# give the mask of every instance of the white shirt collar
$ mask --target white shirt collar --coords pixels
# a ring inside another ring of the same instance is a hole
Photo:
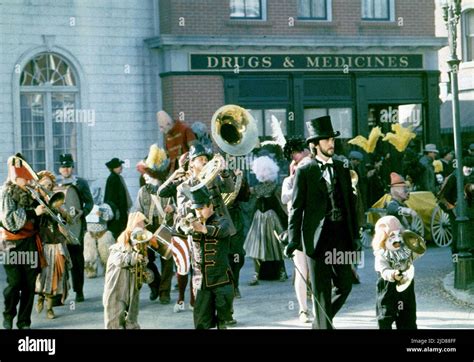
[[[333,160],[334,159],[330,158],[326,161],[321,158],[318,156],[316,156],[315,159],[324,165],[324,164],[328,163],[329,164],[333,164]]]

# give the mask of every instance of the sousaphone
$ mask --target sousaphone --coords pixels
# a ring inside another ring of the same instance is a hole
[[[211,133],[214,140],[221,150],[229,154],[235,156],[241,156],[249,153],[259,144],[257,124],[255,120],[248,110],[236,105],[224,105],[215,112],[211,121]]]

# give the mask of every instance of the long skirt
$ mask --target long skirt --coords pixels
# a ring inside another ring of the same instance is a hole
[[[283,255],[282,248],[274,232],[280,234],[283,230],[277,214],[274,210],[269,210],[263,213],[257,209],[244,244],[244,248],[247,256],[264,261],[270,261],[283,260]]]
[[[67,248],[62,243],[52,244],[47,243],[43,245],[43,251],[47,264],[47,266],[41,270],[41,273],[37,276],[35,292],[40,294],[51,295],[51,296],[62,295],[62,303],[66,300],[69,287],[67,269],[71,268],[71,264]]]

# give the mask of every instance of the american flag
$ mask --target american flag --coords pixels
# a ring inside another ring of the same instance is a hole
[[[180,275],[187,275],[190,270],[190,245],[188,240],[181,238],[177,236],[173,236],[171,240],[172,240],[172,252],[175,263],[177,267],[177,273]]]

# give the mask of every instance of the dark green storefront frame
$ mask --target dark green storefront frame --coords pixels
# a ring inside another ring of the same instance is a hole
[[[340,72],[295,72],[291,73],[263,72],[249,74],[242,72],[238,74],[230,73],[222,73],[224,79],[225,103],[239,104],[248,108],[285,108],[290,112],[294,112],[296,122],[288,122],[288,134],[303,134],[304,126],[302,121],[305,108],[314,107],[350,107],[353,111],[353,129],[356,134],[368,135],[369,127],[367,121],[361,121],[368,119],[368,106],[374,104],[409,104],[418,103],[423,105],[423,143],[440,143],[440,124],[439,71],[353,72],[346,74]]]

